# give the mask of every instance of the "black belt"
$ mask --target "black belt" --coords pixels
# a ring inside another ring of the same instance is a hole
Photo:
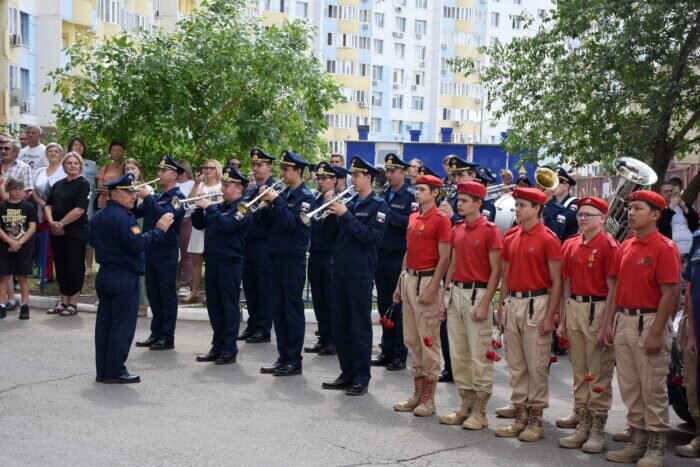
[[[452,281],[452,284],[459,288],[464,289],[483,289],[487,288],[488,284],[485,282],[468,282]]]
[[[406,269],[406,271],[409,275],[413,276],[422,277],[429,277],[434,275],[435,271],[435,269],[429,270],[420,270],[422,271],[411,269]]]
[[[607,297],[599,296],[579,296],[571,293],[570,298],[573,299],[578,302],[583,302],[587,303],[600,302],[604,301],[608,298]]]
[[[533,298],[549,294],[547,289],[539,289],[535,290],[519,292],[510,291],[509,294],[510,297],[519,298]]]
[[[619,311],[624,314],[628,316],[641,316],[643,315],[656,313],[657,311],[656,309],[638,308],[632,308],[634,309],[626,308],[619,308]]]

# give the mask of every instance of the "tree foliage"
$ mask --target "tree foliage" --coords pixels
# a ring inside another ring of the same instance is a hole
[[[533,17],[525,18],[525,27],[532,29],[529,37],[517,38],[507,44],[497,44],[487,49],[491,64],[483,70],[482,77],[489,94],[488,104],[497,119],[509,119],[512,127],[504,144],[510,153],[528,152],[531,159],[544,156],[553,157],[577,165],[610,160],[621,155],[628,155],[649,162],[662,180],[673,157],[682,158],[700,147],[699,121],[700,117],[700,3],[693,0],[559,0],[545,17],[542,26],[535,30]]]
[[[58,131],[65,136],[79,134],[91,144],[103,147],[112,139],[127,141],[129,154],[140,159],[145,166],[153,166],[160,154],[171,153],[197,164],[208,158],[223,160],[234,154],[245,154],[256,145],[274,154],[287,147],[312,160],[320,156],[326,146],[319,136],[326,127],[324,113],[341,99],[338,86],[323,69],[311,50],[313,32],[306,23],[287,23],[267,29],[257,19],[246,16],[243,0],[204,0],[194,14],[178,22],[174,33],[142,31],[136,35],[121,34],[96,45],[81,41],[66,50],[70,60],[67,65],[53,73],[49,90],[62,94],[63,102],[56,109]]]

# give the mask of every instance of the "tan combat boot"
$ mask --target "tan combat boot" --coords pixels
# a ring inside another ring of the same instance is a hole
[[[424,380],[424,387],[423,394],[420,400],[420,404],[413,410],[413,415],[423,417],[435,414],[436,410],[434,397],[435,393],[437,380],[430,380],[426,378]]]
[[[448,415],[439,416],[439,421],[441,424],[452,425],[457,425],[462,424],[469,416],[475,403],[475,392],[472,390],[459,389],[459,393],[462,401],[460,408]]]
[[[394,404],[393,409],[399,412],[411,412],[418,406],[423,395],[424,387],[424,379],[423,375],[418,377],[414,377],[414,394],[408,400],[398,403]]]
[[[502,418],[511,419],[516,418],[516,410],[514,406],[513,405],[509,405],[507,406],[501,407],[496,409],[495,413],[497,417]]]
[[[544,438],[544,432],[542,424],[543,409],[531,407],[529,410],[529,414],[528,423],[526,429],[519,434],[518,439],[524,442],[533,442]]]
[[[666,433],[664,432],[649,432],[649,437],[645,454],[637,463],[637,467],[665,467]]]
[[[616,442],[620,442],[627,443],[631,442],[631,436],[632,428],[628,426],[626,429],[620,432],[617,432],[612,435],[612,440]]]
[[[572,429],[577,427],[579,422],[579,410],[581,406],[577,406],[575,405],[571,413],[565,417],[556,419],[555,422],[556,426],[560,428]]]
[[[497,427],[494,434],[499,437],[504,437],[508,438],[517,437],[525,430],[528,420],[528,411],[526,406],[522,405],[517,405],[515,408],[515,419],[510,425]]]
[[[605,431],[605,427],[608,416],[606,411],[602,413],[591,413],[592,419],[588,439],[582,447],[583,452],[590,453],[601,453],[607,448],[607,444]]]
[[[565,448],[576,449],[581,448],[588,439],[592,422],[590,413],[585,406],[578,406],[574,409],[576,410],[576,419],[578,420],[578,424],[574,433],[569,436],[559,439],[559,446]]]
[[[607,453],[606,458],[609,461],[623,463],[631,463],[636,462],[645,456],[647,441],[647,431],[629,427],[631,436],[631,441],[626,445],[624,449],[616,451],[611,451]]]
[[[475,404],[468,419],[463,422],[462,426],[464,429],[475,430],[480,430],[488,426],[488,421],[486,415],[486,407],[491,395],[490,393],[480,391],[476,392]]]
[[[696,436],[688,444],[676,447],[675,451],[678,456],[691,458],[695,458],[700,457],[700,418],[695,418],[696,431],[695,432]]]

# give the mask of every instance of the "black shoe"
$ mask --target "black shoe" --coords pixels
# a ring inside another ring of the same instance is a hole
[[[282,365],[275,370],[273,374],[275,376],[289,376],[298,375],[302,374],[302,366],[296,366],[292,364],[286,364]]]
[[[19,319],[22,320],[26,320],[30,318],[30,313],[29,308],[27,304],[25,304],[21,306],[19,315]]]
[[[260,368],[260,373],[265,374],[271,374],[275,373],[276,370],[281,367],[284,366],[281,362],[276,362],[275,364],[267,366],[264,366]]]
[[[391,371],[397,371],[406,369],[406,362],[399,358],[393,358],[386,366],[386,370]]]
[[[100,383],[104,382],[104,378],[100,376],[96,376],[95,381],[95,382]]]
[[[238,335],[237,340],[240,341],[244,341],[250,337],[253,333],[246,329]]]
[[[381,353],[371,360],[371,366],[385,366],[389,363],[390,359],[388,356],[383,353]]]
[[[149,347],[159,339],[155,336],[151,336],[146,339],[147,340],[141,341],[137,341],[135,345],[137,347]]]
[[[211,349],[208,353],[202,356],[197,356],[196,359],[197,362],[213,362],[217,360],[220,356],[221,354],[212,350]]]
[[[174,349],[174,340],[163,339],[159,339],[149,346],[150,350],[163,350]]]
[[[319,349],[318,354],[322,356],[327,356],[336,355],[336,349],[334,345],[326,345]]]
[[[338,378],[333,381],[325,382],[322,383],[322,388],[330,390],[346,390],[352,386],[352,382],[344,380],[340,378]]]
[[[0,319],[4,319],[5,318],[7,314],[6,310],[4,306],[0,305]]]
[[[304,349],[303,349],[305,353],[319,353],[319,352],[324,346],[324,345],[320,339],[312,346],[310,347],[304,347]]]
[[[106,384],[127,384],[140,383],[140,377],[137,375],[131,375],[127,373],[116,378],[105,378],[102,382]]]
[[[346,390],[346,394],[349,396],[358,396],[366,394],[368,390],[368,387],[357,384],[353,384]]]
[[[236,355],[227,353],[222,353],[219,357],[215,362],[216,365],[222,365],[231,364],[236,362]]]
[[[270,336],[264,336],[263,334],[256,332],[256,333],[252,335],[245,340],[246,343],[267,343],[271,341]]]
[[[440,374],[438,378],[438,382],[454,382],[453,376],[451,371],[445,370],[443,370]]]

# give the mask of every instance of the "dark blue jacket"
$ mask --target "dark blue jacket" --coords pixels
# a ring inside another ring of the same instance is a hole
[[[546,203],[544,207],[543,218],[546,226],[555,233],[561,242],[576,234],[578,230],[578,225],[576,219],[576,211],[571,209],[566,208],[553,197],[551,200]]]
[[[295,189],[286,188],[275,200],[270,208],[264,209],[261,217],[268,228],[269,233],[268,242],[268,249],[271,254],[305,256],[309,244],[310,232],[310,227],[304,224],[299,216],[303,212],[309,212],[313,210],[316,204],[313,195],[303,182]]]
[[[161,192],[157,194],[151,194],[145,197],[142,204],[134,208],[133,212],[136,218],[144,217],[143,225],[144,231],[149,231],[154,229],[157,222],[164,214],[169,213],[174,214],[174,222],[164,236],[163,240],[147,250],[147,258],[153,258],[165,256],[168,257],[178,253],[179,247],[179,231],[185,213],[184,209],[176,210],[172,204],[172,200],[175,196],[183,200],[185,197],[177,186],[166,192]]]
[[[700,318],[700,231],[693,233],[693,242],[687,258],[685,268],[683,272],[683,278],[687,281],[690,288],[690,297],[692,302],[693,314],[694,320],[697,322]]]
[[[164,236],[164,232],[157,227],[149,231],[142,232],[133,214],[115,201],[108,200],[106,206],[95,214],[91,222],[90,233],[90,243],[95,250],[96,259],[100,266],[100,270],[105,271],[127,272],[139,275],[144,275],[144,252],[147,246],[162,240]]]
[[[224,262],[235,263],[242,263],[246,241],[246,236],[252,221],[251,216],[244,216],[238,212],[237,207],[241,200],[240,198],[230,203],[224,202],[208,206],[206,210],[198,208],[191,215],[193,227],[200,230],[205,229],[204,257],[208,264],[215,264]]]
[[[389,208],[386,225],[386,231],[380,249],[382,253],[395,253],[403,255],[406,251],[406,234],[410,213],[418,209],[418,205],[415,201],[415,188],[406,183],[399,188],[392,198],[392,191],[390,186],[384,189],[381,194],[381,197]]]
[[[366,199],[361,201],[357,197],[347,204],[348,211],[342,216],[329,215],[323,223],[323,233],[333,244],[333,277],[358,278],[373,278],[376,270],[378,252],[387,227],[388,207],[382,198],[371,193]]]
[[[496,214],[496,209],[495,204],[493,200],[487,200],[482,203],[481,211],[482,215],[483,215],[487,214],[483,211],[487,211],[488,215],[486,216],[488,221],[490,222],[494,222]]]
[[[330,254],[333,248],[333,242],[322,234],[323,222],[321,221],[312,220],[310,228],[310,237],[311,241],[310,246],[310,253]],[[316,207],[319,207],[325,203],[322,193],[316,197]]]
[[[450,220],[451,220],[452,225],[453,225],[460,221],[464,219],[462,215],[461,217],[457,212],[457,202],[458,198],[457,197],[458,195],[456,189],[453,194],[447,201],[451,207],[454,213],[453,214]]]
[[[247,240],[248,244],[255,243],[265,242],[269,236],[268,227],[260,218],[263,212],[257,212],[253,214],[249,214],[252,218],[252,224],[249,229],[247,235]],[[272,185],[276,182],[270,177],[262,186],[257,184],[251,183],[243,195],[242,202],[246,203],[257,197],[264,188]]]

